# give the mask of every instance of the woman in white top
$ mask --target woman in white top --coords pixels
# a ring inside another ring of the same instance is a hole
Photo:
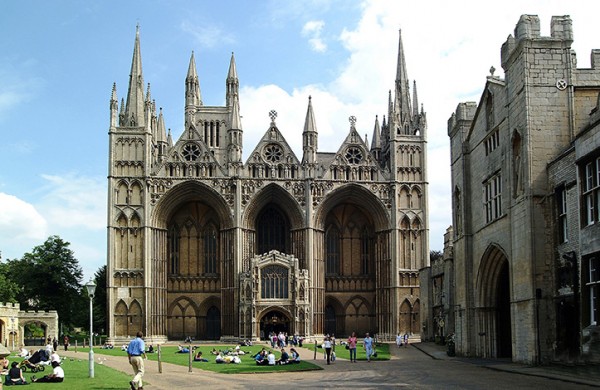
[[[327,364],[329,365],[331,360],[331,356],[332,344],[329,335],[326,335],[326,336],[323,343],[323,347],[325,350],[326,354]]]

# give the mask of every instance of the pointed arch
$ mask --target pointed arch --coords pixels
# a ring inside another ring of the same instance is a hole
[[[115,336],[128,336],[128,317],[127,319],[128,311],[127,306],[123,300],[119,300],[115,306],[114,313],[115,321]]]
[[[410,208],[411,197],[411,193],[410,189],[408,185],[402,185],[399,190],[398,194],[399,204],[399,208],[403,209],[407,209]]]
[[[116,201],[115,204],[120,205],[124,205],[128,204],[128,184],[126,180],[121,180],[117,183],[116,187],[115,194]]]
[[[131,186],[129,204],[132,205],[136,206],[144,204],[143,203],[143,187],[139,181],[136,180],[132,182]]]
[[[401,304],[399,310],[399,325],[398,329],[399,329],[401,333],[405,333],[410,332],[411,326],[411,319],[412,307],[407,298]]]
[[[290,193],[277,184],[273,183],[268,185],[256,193],[253,198],[248,204],[242,218],[242,225],[246,228],[252,230],[255,228],[255,223],[259,215],[268,204],[276,205],[284,214],[289,219],[290,229],[294,230],[299,229],[304,226],[303,217],[302,212],[298,203]]]

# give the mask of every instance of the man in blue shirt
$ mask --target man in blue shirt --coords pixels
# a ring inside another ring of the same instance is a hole
[[[143,390],[142,378],[144,374],[144,359],[146,359],[145,348],[145,344],[142,338],[144,334],[140,331],[138,331],[135,339],[130,342],[128,346],[127,351],[129,359],[129,362],[133,368],[135,376],[132,381],[130,381],[131,390]]]

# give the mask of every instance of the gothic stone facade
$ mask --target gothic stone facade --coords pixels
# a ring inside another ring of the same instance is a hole
[[[110,102],[109,156],[108,265],[109,338],[114,341],[123,340],[142,330],[150,340],[181,339],[188,336],[198,339],[256,339],[276,330],[307,336],[375,332],[385,339],[401,331],[419,332],[419,291],[418,270],[428,262],[428,239],[426,157],[426,117],[417,100],[415,89],[410,94],[401,39],[399,45],[395,96],[390,92],[386,119],[375,121],[371,146],[359,134],[352,116],[345,140],[336,152],[319,152],[317,124],[309,97],[303,136],[303,158],[296,157],[276,125],[276,112],[272,110],[266,132],[244,163],[242,159],[243,133],[240,114],[239,81],[233,55],[225,82],[226,98],[225,106],[208,106],[203,103],[193,53],[185,82],[185,128],[176,143],[166,131],[164,118],[143,82],[139,34],[137,30],[127,97],[119,104],[115,85]]]
[[[470,356],[508,357],[521,362],[542,362],[552,359],[557,351],[570,349],[563,343],[569,342],[591,323],[594,307],[589,298],[583,317],[577,312],[559,308],[563,304],[573,304],[569,297],[575,290],[572,282],[557,280],[565,251],[575,261],[597,258],[598,244],[598,167],[587,188],[581,176],[560,175],[550,164],[559,159],[590,126],[590,113],[594,109],[600,89],[600,52],[592,51],[592,69],[577,69],[575,52],[571,49],[573,35],[571,19],[567,16],[552,17],[550,37],[541,37],[538,16],[523,15],[516,26],[514,36],[510,35],[500,51],[505,79],[489,76],[479,103],[460,103],[449,121],[448,132],[451,142],[451,163],[453,194],[454,262],[455,293],[453,307],[457,353]],[[570,214],[569,225],[582,227],[581,247],[574,241],[558,243],[555,192],[562,184],[565,188],[578,187],[593,199],[591,220],[585,223],[584,199],[576,199],[566,208],[581,209]],[[597,137],[595,146],[587,145],[584,154],[564,157],[574,173],[578,166],[597,166]],[[584,277],[581,282],[588,283],[587,296],[598,289],[597,270],[591,282]],[[569,325],[570,336],[560,329]]]

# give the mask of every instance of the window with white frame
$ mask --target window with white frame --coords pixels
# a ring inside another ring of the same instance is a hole
[[[502,198],[501,194],[502,190],[501,180],[501,176],[498,172],[498,174],[490,178],[483,183],[484,207],[485,215],[486,219],[486,223],[488,223],[499,218],[502,214]]]
[[[589,294],[590,324],[597,324],[600,319],[600,257],[591,257],[588,264],[589,274],[589,278],[586,284]]]
[[[565,186],[558,188],[556,195],[557,208],[558,220],[558,226],[559,242],[563,243],[568,241],[568,236],[567,213],[567,192]]]
[[[583,166],[582,175],[582,187],[583,191],[582,196],[583,213],[582,218],[584,227],[599,221],[600,197],[600,156],[594,160],[588,162]]]

